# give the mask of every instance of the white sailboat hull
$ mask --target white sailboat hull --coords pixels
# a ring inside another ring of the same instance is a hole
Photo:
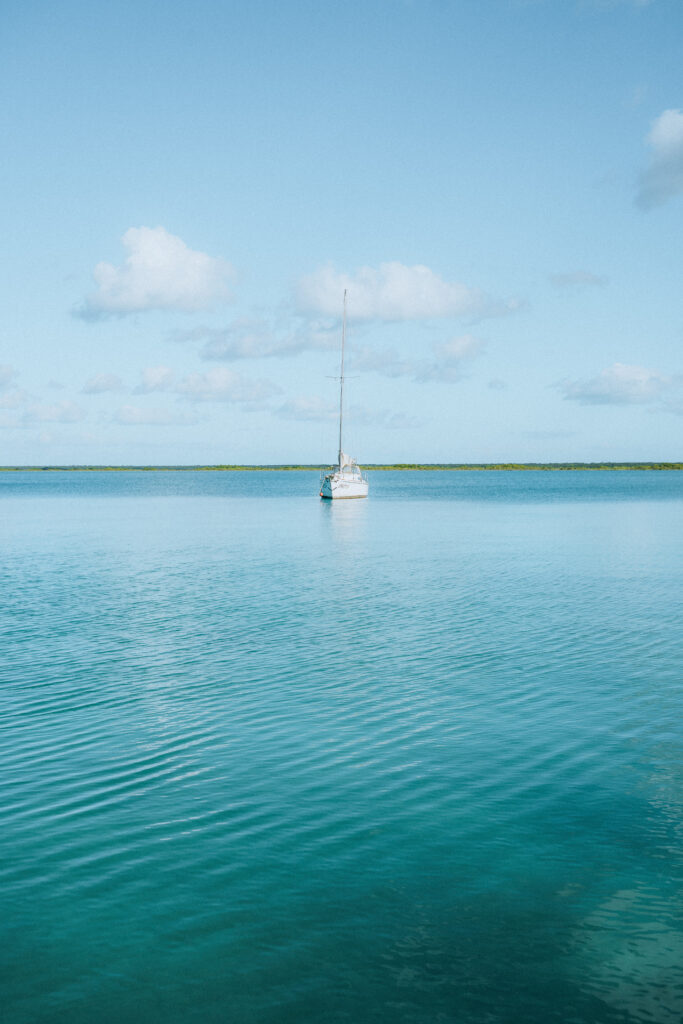
[[[337,471],[325,475],[322,482],[320,493],[320,498],[331,499],[341,499],[364,498],[368,496],[368,480]]]

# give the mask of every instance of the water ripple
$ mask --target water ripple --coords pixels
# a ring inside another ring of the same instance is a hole
[[[681,695],[681,499],[570,501],[534,492],[529,500],[379,500],[362,509],[326,509],[294,495],[271,503],[249,497],[56,497],[4,507],[9,547],[2,576],[4,681],[0,694],[0,782],[3,794],[1,873],[7,1021],[225,1021],[407,1021],[673,1024],[683,1013],[680,930],[683,833]]]

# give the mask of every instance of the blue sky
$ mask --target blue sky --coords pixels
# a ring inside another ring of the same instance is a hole
[[[683,226],[683,8],[679,0],[424,0],[193,2],[5,2],[0,15],[4,210],[0,382],[0,464],[121,463],[328,462],[336,456],[336,383],[343,289],[349,290],[347,444],[360,462],[683,459],[683,330],[681,237]]]

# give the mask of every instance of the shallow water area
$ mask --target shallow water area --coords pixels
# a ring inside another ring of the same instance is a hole
[[[374,472],[368,501],[320,502],[315,472],[90,472],[0,473],[1,734],[0,925],[4,1022],[237,1022],[385,1022],[675,1024],[683,1018],[683,729],[681,715],[683,644],[683,472]]]

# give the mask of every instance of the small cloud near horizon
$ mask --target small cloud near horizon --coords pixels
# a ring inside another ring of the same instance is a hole
[[[657,401],[675,382],[674,378],[664,376],[656,371],[638,366],[615,363],[595,377],[582,380],[565,380],[556,385],[563,394],[565,400],[575,401],[583,405],[618,405],[649,404]]]
[[[150,227],[128,228],[121,240],[128,253],[124,263],[118,267],[106,262],[97,263],[93,273],[97,287],[95,291],[88,295],[76,315],[85,320],[95,320],[151,310],[173,310],[193,312],[210,308],[230,298],[230,284],[234,273],[231,264],[189,248],[182,239],[167,232],[163,227]]]

